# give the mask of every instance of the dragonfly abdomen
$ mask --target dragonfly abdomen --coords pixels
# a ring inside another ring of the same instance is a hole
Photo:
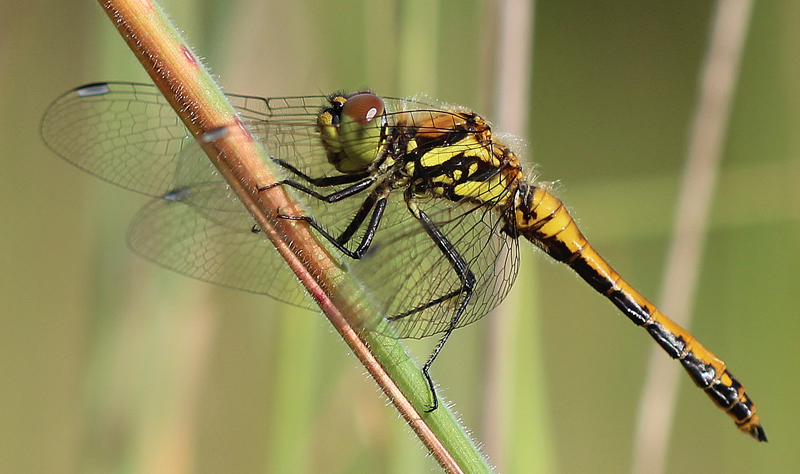
[[[583,235],[561,201],[545,190],[520,181],[514,204],[514,223],[518,233],[534,243],[555,259],[568,265],[596,290],[608,298],[637,325],[645,327],[648,332],[671,357],[679,360],[696,384],[705,391],[716,404],[733,418],[738,428],[762,442],[767,439],[758,417],[755,406],[741,384],[727,369],[725,363],[702,345],[687,331],[661,313],[658,309],[631,286],[596,252]]]

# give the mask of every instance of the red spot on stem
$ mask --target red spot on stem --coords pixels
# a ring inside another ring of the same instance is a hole
[[[193,55],[185,45],[181,45],[181,49],[185,57],[192,65],[196,67],[197,66],[197,62]]]
[[[253,138],[250,132],[247,128],[242,122],[239,117],[235,117],[235,125],[239,128],[241,132],[243,137],[247,139],[247,140],[252,142]]]

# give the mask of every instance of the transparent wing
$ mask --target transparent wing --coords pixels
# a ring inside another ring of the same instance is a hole
[[[226,188],[214,183],[192,187],[185,196],[176,194],[181,200],[155,199],[139,212],[132,223],[128,238],[131,248],[139,254],[179,273],[204,281],[250,292],[266,294],[280,301],[304,307],[313,307],[313,301],[301,287],[293,274],[272,244],[263,234],[252,232],[252,218],[245,212],[226,210],[224,205],[213,208],[202,204],[209,202],[217,203],[237,198],[225,195]]]
[[[49,107],[42,121],[42,134],[46,143],[63,158],[88,172],[117,185],[156,198],[138,213],[129,231],[129,242],[134,251],[145,257],[177,272],[205,281],[252,292],[267,294],[279,300],[307,307],[311,301],[272,244],[260,234],[251,232],[255,221],[213,166],[158,90],[152,85],[125,83],[104,83],[80,87],[62,96]],[[262,99],[233,95],[236,104],[258,106],[266,102]],[[263,119],[267,114],[252,113]]]
[[[119,83],[87,85],[66,93],[55,101],[45,113],[41,127],[43,139],[51,149],[68,161],[96,176],[124,188],[152,196],[159,196],[174,188],[178,158],[186,146],[193,141],[178,117],[157,89],[151,85]]]
[[[110,82],[85,85],[68,92],[57,99],[48,108],[40,125],[44,141],[53,151],[69,162],[102,179],[127,189],[155,197],[160,197],[178,187],[192,185],[197,179],[224,182],[208,159],[198,151],[199,147],[169,104],[155,86],[148,84]],[[256,129],[264,129],[259,123],[272,119],[278,122],[290,120],[299,124],[292,130],[302,130],[301,135],[310,133],[308,127],[314,125],[314,119],[324,101],[325,97],[275,99],[276,111],[270,110],[267,99],[237,95],[228,95],[242,118]]]

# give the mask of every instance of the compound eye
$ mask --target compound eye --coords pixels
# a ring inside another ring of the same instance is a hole
[[[384,104],[381,98],[374,94],[369,92],[358,92],[352,94],[347,97],[347,101],[342,110],[342,115],[357,123],[362,126],[366,126],[374,119],[383,115],[385,108]]]

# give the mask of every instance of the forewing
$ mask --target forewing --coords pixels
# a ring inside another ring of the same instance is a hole
[[[159,196],[173,189],[178,157],[187,145],[194,143],[181,121],[157,89],[151,85],[128,83],[103,83],[80,87],[61,96],[47,109],[41,124],[42,136],[49,147],[66,160],[94,175],[119,186],[151,196]]]
[[[63,158],[95,176],[127,189],[156,197],[197,181],[190,173],[213,168],[175,112],[157,88],[151,84],[109,82],[85,85],[68,92],[57,99],[48,107],[41,124],[42,136],[47,145]],[[324,97],[267,99],[238,95],[227,95],[247,125],[256,131],[265,130],[265,122],[274,118],[277,124],[289,121],[303,126],[290,127],[300,138],[314,132],[315,117],[324,101]],[[296,139],[284,135],[280,138],[291,151],[304,152],[309,148],[308,139],[299,138],[298,142],[308,144],[304,149],[300,144],[294,147],[286,143]],[[266,144],[274,145],[276,140],[261,140]],[[189,163],[187,157],[198,160],[200,163]],[[275,102],[275,111],[271,109],[269,102]],[[203,180],[210,174],[203,171]]]
[[[257,293],[267,294],[279,300],[307,307],[311,300],[300,287],[291,271],[263,234],[253,232],[255,222],[193,138],[158,90],[153,85],[128,83],[99,83],[78,88],[63,95],[49,107],[42,121],[42,134],[45,141],[57,154],[86,171],[112,183],[157,198],[141,210],[132,224],[129,236],[130,246],[139,254],[177,272],[205,281]],[[229,96],[245,120],[254,123],[269,119],[271,113],[264,98]]]

